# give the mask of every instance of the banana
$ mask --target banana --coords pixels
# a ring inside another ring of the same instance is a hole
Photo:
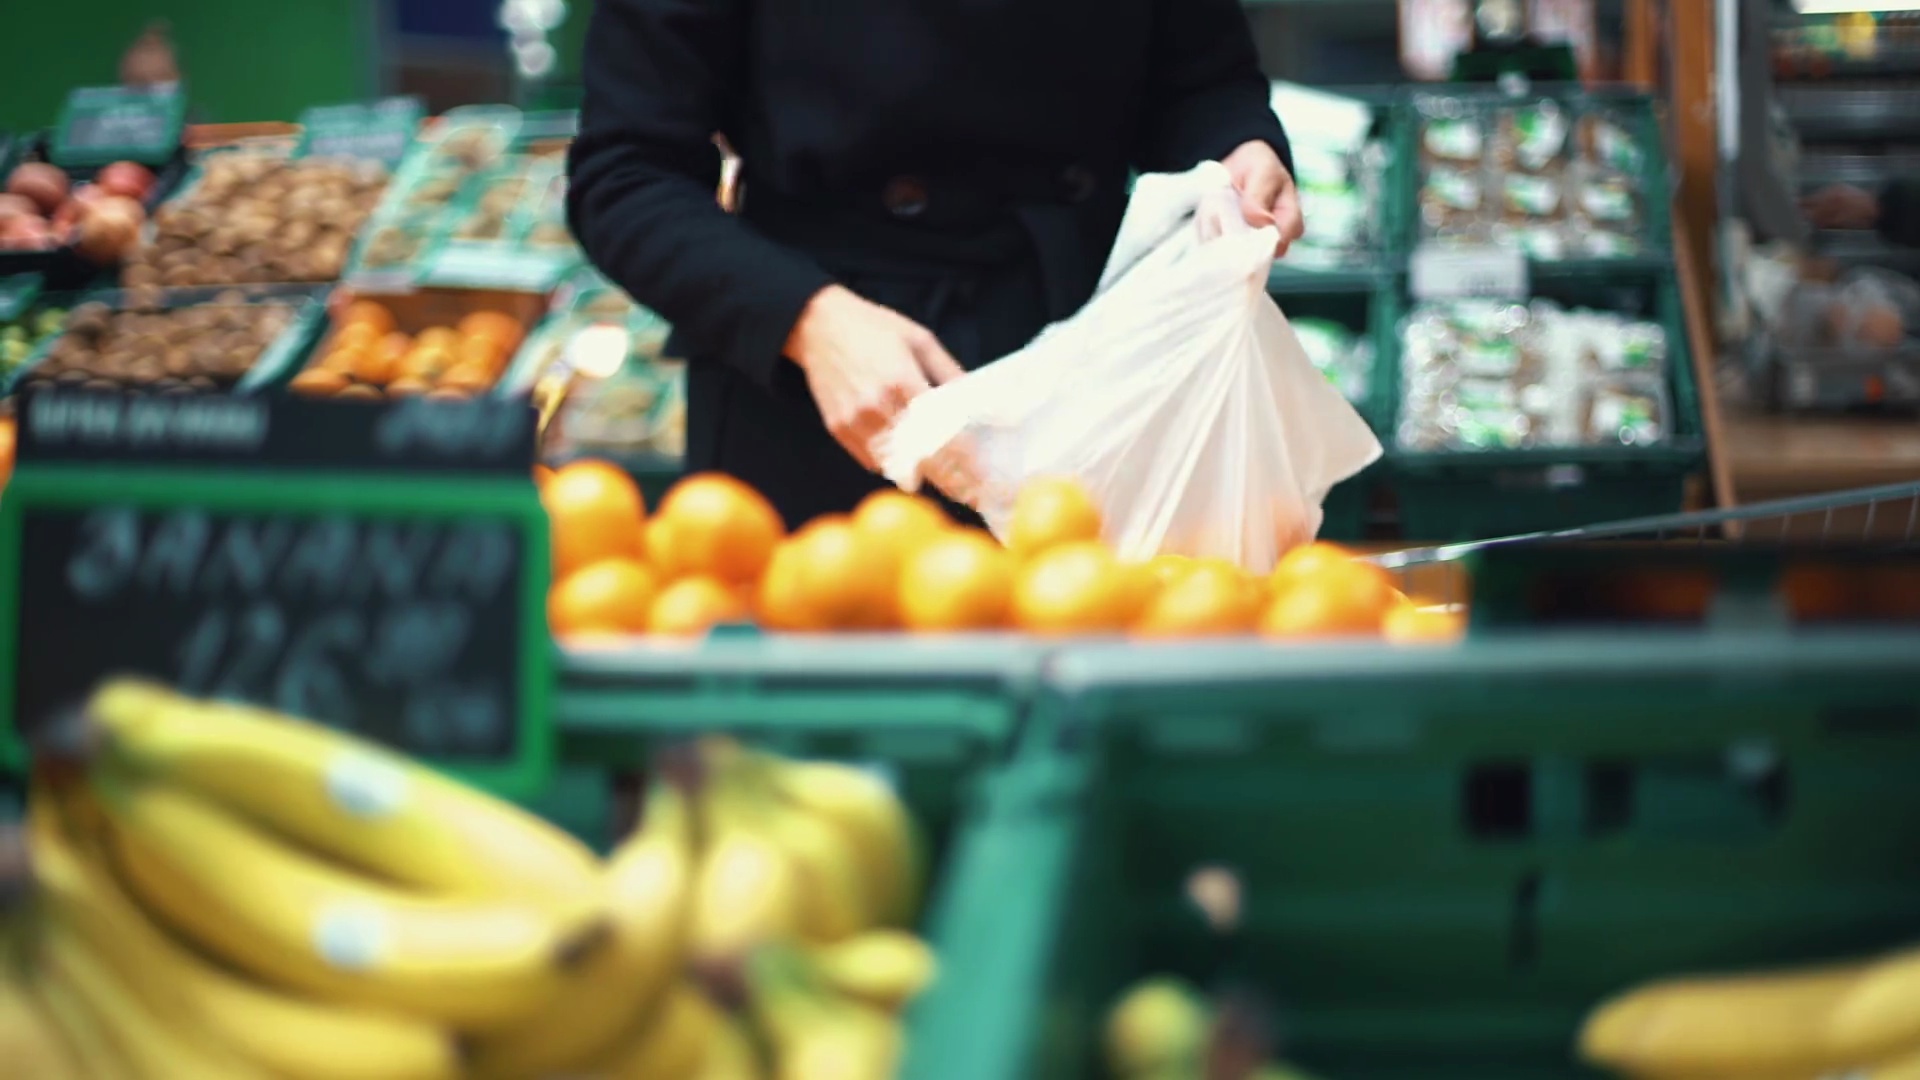
[[[598,887],[600,867],[592,852],[577,840],[534,815],[472,789],[355,736],[274,713],[233,704],[195,701],[149,683],[119,679],[96,692],[86,711],[101,733],[107,756],[144,776],[173,784],[327,856],[398,884],[449,895],[558,897],[561,905]]]
[[[1920,948],[1894,954],[1870,963],[1861,978],[1848,988],[1831,1013],[1827,1033],[1831,1044],[1878,1061],[1920,1047]]]
[[[199,946],[255,977],[348,1004],[389,1008],[467,1030],[510,1024],[535,1012],[562,990],[572,969],[604,945],[606,908],[602,889],[579,896],[567,911],[516,899],[490,901],[424,896],[368,880],[285,845],[233,814],[171,785],[131,781],[110,768],[93,769],[94,787],[111,823],[109,851],[130,892],[150,911]]]
[[[754,1041],[740,1021],[732,1017],[723,1017],[711,1035],[703,1063],[692,1080],[762,1080],[765,1073]]]
[[[6,1075],[39,1080],[86,1080],[77,1061],[52,1021],[24,983],[23,972],[13,971],[11,963],[0,971],[0,1062],[5,1063]]]
[[[40,949],[36,949],[32,975],[27,984],[27,988],[72,1058],[80,1076],[88,1080],[137,1080],[139,1073],[109,1037],[112,1027],[93,1005],[74,990],[46,963]]]
[[[819,942],[839,941],[875,924],[861,867],[848,839],[821,817],[781,802],[771,783],[771,773],[762,756],[742,752],[734,762],[716,765],[711,800],[713,819],[722,830],[730,826],[757,831],[790,855],[798,882],[795,928],[802,939]]]
[[[628,1034],[624,1041],[585,1072],[598,1080],[694,1080],[703,1068],[726,1018],[698,988],[682,982],[672,987],[656,1009]]]
[[[663,784],[654,791],[643,828],[612,854],[606,874],[611,914],[611,936],[606,948],[585,964],[566,989],[541,1010],[516,1026],[475,1040],[471,1048],[474,1077],[507,1079],[544,1075],[593,1060],[615,1045],[637,1018],[646,1015],[666,994],[682,959],[695,857],[690,819],[679,792]]]
[[[828,762],[780,761],[772,768],[773,784],[783,800],[828,820],[848,838],[860,862],[871,905],[879,925],[905,927],[913,921],[919,904],[923,868],[922,849],[914,822],[896,793],[881,779],[855,767]]]
[[[109,872],[100,852],[56,819],[60,796],[36,786],[29,816],[35,877],[57,917],[66,918],[153,1011],[191,1031],[201,1031],[273,1075],[294,1080],[451,1080],[460,1075],[461,1063],[451,1035],[425,1023],[391,1015],[286,997],[233,975],[199,957],[145,918]]]
[[[938,964],[932,950],[924,941],[901,930],[874,930],[829,946],[818,946],[808,949],[809,958],[820,980],[838,994],[891,1013],[897,1013],[924,991],[936,976]]]
[[[790,854],[759,831],[730,820],[723,825],[716,822],[713,839],[696,872],[689,932],[689,954],[696,964],[727,963],[765,942],[791,939],[797,935],[800,880]]]
[[[1672,980],[1637,990],[1600,1007],[1588,1021],[1580,1036],[1580,1052],[1587,1061],[1634,1075],[1745,1078],[1823,1074],[1854,1068],[1920,1043],[1920,1011],[1909,997],[1904,1004],[1869,987],[1876,965],[1851,964],[1770,975]]]
[[[817,982],[790,951],[767,948],[756,953],[749,964],[749,995],[753,1016],[771,1043],[775,1063],[773,1080],[894,1080],[904,1040],[897,1020],[875,1009],[837,997]]]
[[[101,1027],[134,1076],[155,1080],[192,1077],[196,1080],[266,1080],[267,1073],[252,1067],[220,1045],[196,1039],[161,1020],[120,981],[105,960],[55,912],[41,927],[42,968],[45,978],[64,987],[102,1022]]]

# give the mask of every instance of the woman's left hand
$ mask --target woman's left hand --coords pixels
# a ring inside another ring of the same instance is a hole
[[[1274,256],[1284,255],[1291,243],[1303,236],[1304,226],[1297,188],[1291,175],[1271,145],[1263,140],[1254,140],[1241,145],[1223,160],[1237,189],[1242,193],[1242,209],[1248,223],[1256,227],[1275,226],[1280,235]]]

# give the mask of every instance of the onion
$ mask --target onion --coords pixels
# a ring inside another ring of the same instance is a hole
[[[36,215],[23,215],[0,221],[0,249],[15,250],[43,250],[54,246],[54,236],[46,220]]]
[[[123,196],[107,196],[85,207],[78,221],[76,248],[84,258],[101,265],[110,265],[118,262],[137,244],[145,215],[139,203]]]
[[[4,222],[12,218],[24,216],[40,217],[41,213],[37,203],[25,196],[9,194],[0,194],[0,222]]]
[[[33,201],[43,214],[51,214],[67,199],[70,181],[64,172],[50,163],[28,162],[17,167],[8,179],[7,193],[23,196]]]
[[[147,196],[154,181],[153,174],[140,164],[128,161],[118,161],[104,167],[97,175],[94,182],[98,188],[110,194],[124,196],[142,202]]]

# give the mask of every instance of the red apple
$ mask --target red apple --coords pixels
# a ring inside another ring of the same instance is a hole
[[[96,176],[94,182],[98,187],[110,194],[124,196],[139,201],[145,200],[153,185],[154,177],[150,171],[140,164],[128,161],[118,161],[104,167]]]
[[[50,164],[38,162],[27,162],[15,168],[8,180],[6,192],[31,199],[43,213],[52,213],[68,196],[69,180],[65,172]]]

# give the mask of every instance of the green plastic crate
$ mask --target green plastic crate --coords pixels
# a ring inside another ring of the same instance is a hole
[[[1920,636],[1731,636],[1673,634],[1477,642],[1458,649],[1198,647],[1070,649],[1058,655],[987,827],[957,854],[950,891],[931,927],[947,967],[913,1017],[906,1080],[1090,1080],[1100,1076],[1098,1037],[1107,1007],[1130,981],[1155,972],[1246,981],[1276,996],[1288,1055],[1327,1080],[1574,1080],[1585,1075],[1570,1055],[1579,1020],[1601,998],[1652,977],[1866,955],[1920,938],[1920,861],[1911,856],[1920,810],[1920,704],[1911,679]],[[1217,864],[1241,878],[1245,917],[1232,939],[1211,932],[1183,898],[1190,871]]]
[[[915,639],[901,635],[766,636],[727,628],[699,644],[659,645],[564,653],[556,710],[562,777],[543,810],[603,845],[610,837],[593,832],[611,820],[613,777],[645,768],[649,752],[665,740],[707,733],[730,733],[785,754],[872,764],[891,776],[936,837],[948,833],[978,776],[1004,759],[1036,685],[1044,653],[1041,644],[1008,634]]]
[[[1389,440],[1388,469],[1399,503],[1404,536],[1422,542],[1447,542],[1578,527],[1682,511],[1688,479],[1705,467],[1706,448],[1684,314],[1675,277],[1668,271],[1616,267],[1597,272],[1590,266],[1535,267],[1533,295],[1571,307],[1624,312],[1658,322],[1666,331],[1673,434],[1665,444],[1648,447],[1580,447],[1474,451],[1401,451]],[[1398,431],[1402,350],[1396,332],[1384,368],[1394,387],[1389,431]]]

